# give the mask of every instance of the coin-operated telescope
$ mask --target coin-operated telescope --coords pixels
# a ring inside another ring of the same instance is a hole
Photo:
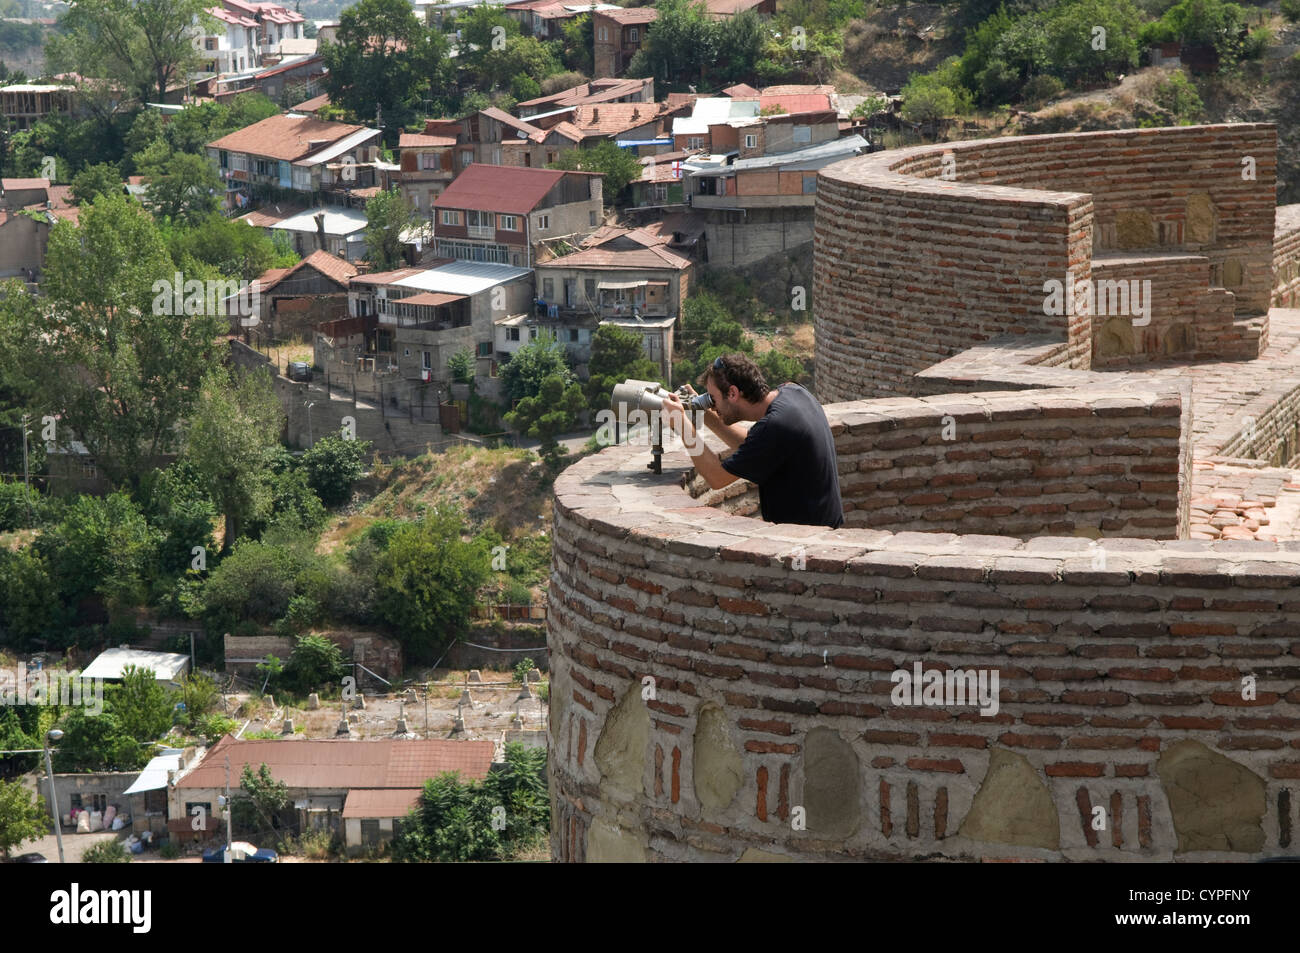
[[[614,387],[611,399],[611,407],[615,421],[615,443],[621,440],[619,427],[628,427],[638,422],[643,422],[650,428],[652,443],[652,461],[646,466],[656,473],[661,473],[663,449],[662,442],[663,423],[661,413],[664,399],[673,393],[664,388],[660,382],[628,379]],[[712,401],[708,394],[692,395],[683,386],[676,393],[689,409],[702,410],[712,406]]]

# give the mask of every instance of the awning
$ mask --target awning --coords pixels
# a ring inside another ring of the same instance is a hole
[[[443,293],[426,292],[398,299],[388,299],[394,303],[430,306],[442,306],[457,301],[467,300],[467,296]]]
[[[154,790],[165,789],[168,785],[169,771],[179,771],[182,753],[180,749],[168,749],[165,753],[154,757],[131,785],[122,793],[126,795],[138,794]]]
[[[627,290],[642,287],[649,283],[646,279],[641,280],[618,282],[602,282],[597,285],[599,290]]]

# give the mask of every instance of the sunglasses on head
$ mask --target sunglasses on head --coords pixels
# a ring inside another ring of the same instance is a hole
[[[724,381],[727,381],[727,377],[725,371],[722,356],[719,356],[712,365],[712,370],[718,374]],[[728,381],[727,386],[730,386]]]

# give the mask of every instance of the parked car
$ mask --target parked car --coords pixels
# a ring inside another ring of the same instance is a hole
[[[290,362],[288,366],[290,381],[309,382],[312,380],[312,368],[310,363],[299,361],[297,362]]]
[[[233,842],[231,845],[232,863],[278,863],[278,852],[267,848],[260,849],[246,842]],[[203,850],[202,862],[222,863],[225,849],[224,844]]]
[[[9,863],[48,863],[47,859],[43,854],[36,852],[31,852],[19,855],[10,858]]]

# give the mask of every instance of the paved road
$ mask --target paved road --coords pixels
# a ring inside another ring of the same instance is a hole
[[[95,844],[108,840],[120,839],[124,841],[129,837],[129,830],[118,832],[99,832],[88,834],[64,833],[63,838],[65,861],[69,863],[79,863],[84,852]],[[51,832],[43,837],[28,841],[19,847],[12,849],[11,855],[35,852],[43,854],[50,863],[58,863],[59,854],[55,835]]]

